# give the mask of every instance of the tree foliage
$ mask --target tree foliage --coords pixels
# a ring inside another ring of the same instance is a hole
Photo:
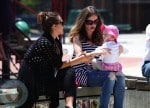
[[[40,3],[40,0],[21,0],[22,3],[26,5],[35,10],[37,10],[38,7]]]

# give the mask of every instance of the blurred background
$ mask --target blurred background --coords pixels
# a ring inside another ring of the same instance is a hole
[[[150,15],[148,10],[150,9],[150,0],[18,0],[25,5],[31,8],[36,12],[41,11],[56,11],[60,13],[63,18],[65,22],[65,24],[67,24],[74,23],[70,21],[70,17],[73,20],[77,16],[72,16],[69,14],[74,14],[72,15],[78,14],[79,10],[89,5],[93,5],[94,6],[99,10],[100,10],[101,15],[103,18],[106,24],[108,24],[112,23],[118,25],[121,31],[122,30],[128,31],[130,30],[133,32],[140,32],[144,30],[145,30],[146,25],[149,23]],[[18,17],[22,17],[23,19],[24,20],[28,22],[31,27],[35,27],[36,25],[36,19],[34,23],[34,21],[35,15],[30,11],[22,7],[23,6],[16,5],[16,16]]]
[[[148,10],[150,9],[150,0],[14,0],[16,17],[16,20],[20,19],[26,22],[29,26],[30,30],[40,30],[40,28],[36,21],[36,13],[40,11],[54,11],[59,12],[63,19],[65,23],[64,30],[65,32],[63,38],[63,43],[65,43],[65,39],[64,39],[67,35],[77,16],[84,7],[91,5],[95,6],[98,10],[106,25],[107,24],[115,24],[119,29],[121,33],[137,33],[144,32],[147,24],[149,24],[150,15]]]

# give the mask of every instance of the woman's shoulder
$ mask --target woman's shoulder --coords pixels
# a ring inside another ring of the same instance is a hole
[[[38,44],[44,44],[42,45],[48,44],[52,44],[52,40],[51,42],[47,37],[42,36],[35,42]]]

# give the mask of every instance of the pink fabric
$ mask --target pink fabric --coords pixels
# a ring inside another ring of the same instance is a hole
[[[103,33],[104,28],[105,30],[105,25],[103,24],[101,24],[100,29]]]
[[[100,28],[103,33],[105,30],[106,34],[113,35],[116,40],[117,40],[117,39],[119,35],[119,28],[118,30],[117,26],[113,25],[107,25],[109,26],[102,24]]]
[[[105,70],[115,72],[122,72],[122,66],[119,62],[113,63],[103,63],[102,61],[102,69]]]

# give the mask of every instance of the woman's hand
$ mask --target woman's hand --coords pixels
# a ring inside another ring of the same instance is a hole
[[[95,56],[90,53],[82,52],[84,53],[80,54],[80,56],[83,56],[82,61],[82,62],[87,64],[91,63],[91,62],[94,57]]]
[[[84,62],[87,64],[91,63],[91,62],[94,57],[95,56],[90,53],[87,53],[85,57],[86,61]]]

